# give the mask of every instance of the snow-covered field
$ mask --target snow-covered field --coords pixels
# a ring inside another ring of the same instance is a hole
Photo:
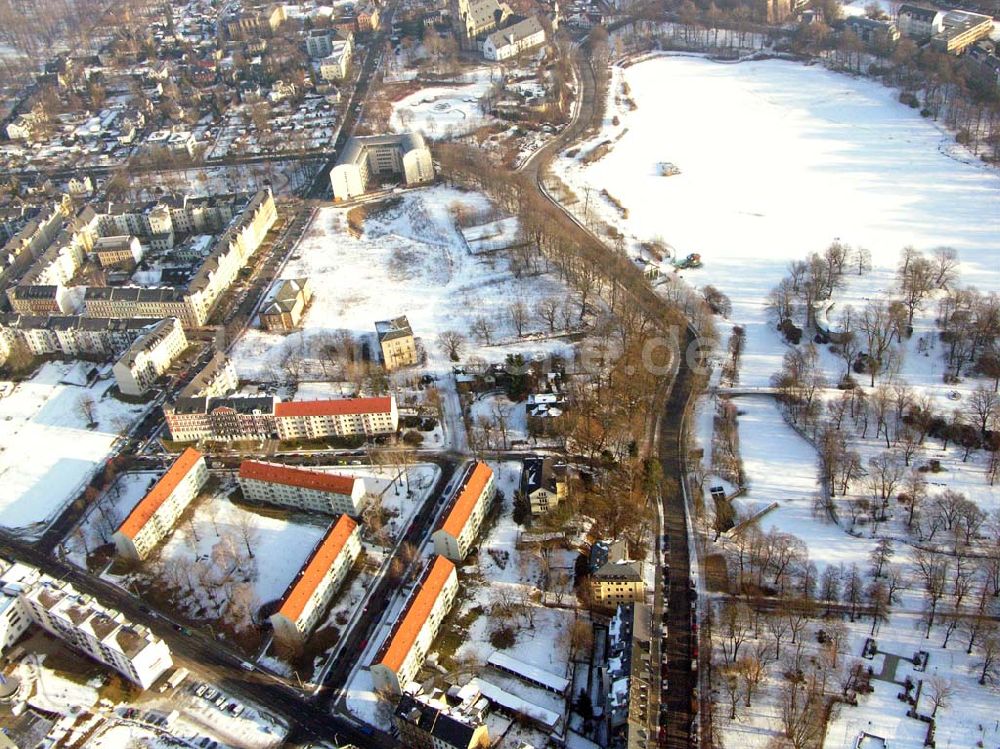
[[[623,69],[615,68],[612,93],[625,80],[638,107],[634,112],[609,101],[607,127],[592,143],[624,134],[608,155],[586,167],[577,158],[561,158],[556,169],[581,197],[586,186],[607,190],[630,211],[626,222],[606,200],[590,199],[590,209],[623,230],[633,242],[662,238],[682,257],[694,251],[702,254],[704,269],[683,272],[686,280],[697,286],[714,284],[733,299],[733,320],[747,326],[747,348],[741,372],[743,385],[764,384],[779,366],[782,348],[766,314],[765,297],[783,276],[788,262],[825,249],[835,239],[870,249],[876,272],[894,268],[904,245],[927,251],[943,244],[959,250],[962,278],[983,290],[1000,289],[1000,174],[978,163],[947,134],[895,99],[895,92],[874,82],[782,60],[733,65],[686,57],[659,57]],[[658,162],[673,162],[682,172],[674,177],[657,176]],[[612,116],[621,118],[618,127],[609,124]]]
[[[103,464],[119,436],[131,427],[143,410],[143,406],[128,405],[113,398],[107,391],[114,385],[114,380],[101,380],[88,387],[82,378],[83,363],[48,362],[30,380],[16,384],[0,401],[0,494],[0,525],[10,528],[37,527],[49,520],[80,491],[93,472]],[[96,427],[90,429],[80,403],[92,399]]]
[[[494,119],[482,113],[479,102],[495,81],[502,82],[502,71],[498,68],[483,67],[468,72],[463,76],[467,83],[423,88],[394,103],[390,126],[395,131],[416,130],[431,138],[446,138],[467,133]]]
[[[251,328],[231,351],[241,379],[259,381],[284,379],[282,361],[304,352],[304,370],[325,378],[323,350],[337,330],[348,330],[355,338],[374,335],[374,321],[405,314],[427,353],[429,369],[447,372],[451,364],[436,342],[439,332],[453,329],[469,337],[469,344],[462,348],[462,358],[477,355],[489,362],[502,361],[506,353],[566,353],[569,346],[557,340],[518,342],[508,309],[512,302],[523,301],[531,311],[537,298],[553,295],[566,296],[563,287],[550,275],[515,277],[503,256],[472,257],[455,226],[450,210],[457,205],[480,211],[488,206],[484,196],[439,186],[402,194],[402,203],[367,220],[362,238],[355,238],[347,232],[347,209],[332,207],[322,208],[306,232],[296,252],[281,274],[283,278],[309,277],[315,293],[300,332],[285,337]],[[493,328],[489,345],[469,331],[479,316],[489,318]],[[543,322],[531,319],[524,333],[542,331]]]
[[[814,510],[814,500],[820,491],[817,479],[818,463],[816,450],[786,423],[772,398],[749,397],[738,399],[740,444],[749,490],[738,500],[741,516],[748,516],[776,501],[780,506],[763,517],[758,523],[763,530],[776,529],[807,541],[811,559],[821,571],[826,565],[857,564],[863,567],[874,544],[873,539],[853,537],[838,525],[821,520]]]

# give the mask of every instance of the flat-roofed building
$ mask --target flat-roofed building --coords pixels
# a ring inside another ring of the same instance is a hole
[[[277,639],[286,644],[303,642],[313,630],[333,596],[343,583],[361,552],[359,525],[347,515],[341,515],[317,545],[284,596],[278,611],[269,617]]]
[[[418,365],[418,355],[412,330],[407,317],[403,315],[389,320],[377,321],[375,325],[377,337],[381,352],[384,366],[387,371],[392,371],[401,367]]]
[[[191,448],[187,448],[140,502],[133,509],[114,535],[117,554],[127,559],[140,560],[145,559],[158,542],[168,534],[179,517],[198,494],[208,478],[208,471],[203,454]]]
[[[147,392],[156,380],[167,371],[176,358],[187,348],[187,340],[180,322],[177,318],[167,318],[154,325],[149,331],[135,340],[113,367],[113,372],[120,391],[125,395],[140,396]]]
[[[364,480],[358,477],[349,476],[245,459],[241,464],[238,476],[238,480],[246,498],[253,501],[327,513],[359,516],[366,502],[367,496]]]
[[[355,136],[348,141],[330,176],[335,201],[340,201],[361,195],[369,190],[370,181],[392,175],[400,176],[407,186],[430,182],[434,177],[433,163],[430,150],[421,134],[416,132],[389,135]]]
[[[328,437],[370,436],[396,433],[398,426],[398,414],[395,396],[383,397],[284,402],[276,404],[274,413],[278,437],[282,440],[317,439]]]
[[[429,562],[396,623],[380,648],[370,669],[375,689],[397,695],[401,694],[403,685],[413,680],[420,668],[440,628],[441,622],[452,606],[459,586],[455,564],[438,554]]]
[[[129,621],[119,612],[105,607],[90,596],[78,593],[70,584],[60,581],[44,580],[20,596],[35,623],[93,659],[116,670],[142,689],[147,689],[173,665],[169,646],[146,627]]]
[[[143,257],[142,247],[138,238],[132,235],[118,235],[98,238],[94,243],[93,254],[102,268],[120,268],[133,269]]]
[[[478,461],[467,473],[446,512],[441,526],[432,535],[435,553],[457,562],[462,562],[476,538],[493,497],[495,485],[494,474],[486,463]]]

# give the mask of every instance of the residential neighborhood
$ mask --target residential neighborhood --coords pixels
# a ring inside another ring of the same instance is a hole
[[[1000,395],[1000,9],[995,2],[820,0],[602,2],[598,0],[120,0],[0,0],[0,747],[117,749],[908,749],[1000,746]]]

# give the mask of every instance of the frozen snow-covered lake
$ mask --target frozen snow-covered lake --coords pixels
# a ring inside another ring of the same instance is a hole
[[[929,250],[944,244],[959,249],[962,279],[985,290],[1000,289],[1000,172],[978,163],[947,134],[895,99],[897,92],[870,81],[843,76],[821,68],[780,61],[721,64],[695,58],[660,57],[614,72],[613,87],[626,81],[639,108],[632,112],[609,101],[608,124],[594,143],[624,133],[608,155],[585,168],[577,158],[560,160],[558,170],[579,195],[586,185],[606,189],[630,211],[623,230],[636,242],[659,237],[676,248],[679,255],[701,252],[705,269],[684,273],[694,285],[714,284],[733,298],[733,319],[748,325],[748,347],[743,366],[743,384],[763,383],[779,366],[781,349],[763,310],[766,294],[783,276],[787,262],[826,248],[835,239],[870,249],[876,269],[894,268],[904,245]],[[672,162],[682,170],[678,176],[657,176],[657,162]],[[600,201],[605,219],[621,226],[617,211]],[[620,125],[609,124],[615,114]]]

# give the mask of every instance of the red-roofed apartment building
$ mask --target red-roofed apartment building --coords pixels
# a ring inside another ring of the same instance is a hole
[[[275,404],[275,419],[278,437],[282,440],[314,439],[332,436],[342,437],[346,436],[392,434],[398,430],[398,414],[395,396],[386,397],[284,402]]]
[[[367,497],[364,479],[295,467],[249,460],[241,462],[238,480],[244,495],[248,500],[334,514],[346,514],[358,517],[366,502]]]
[[[347,515],[341,515],[314,549],[309,559],[290,586],[283,599],[280,608],[270,618],[276,637],[280,642],[289,643],[303,642],[311,632],[334,594],[342,584],[360,554],[361,548],[359,525]]]
[[[478,533],[493,496],[495,485],[493,472],[484,462],[478,461],[464,478],[461,486],[452,500],[441,526],[432,535],[435,552],[456,562],[463,561]]]
[[[370,669],[375,689],[400,695],[402,686],[413,680],[420,668],[439,630],[442,620],[451,607],[458,589],[458,581],[455,564],[441,556],[436,556],[428,565],[402,613],[389,635],[380,648]]]
[[[179,457],[142,500],[138,503],[113,536],[118,555],[126,558],[138,560],[146,558],[155,545],[170,531],[177,519],[197,495],[208,478],[208,472],[203,454],[189,447]]]

